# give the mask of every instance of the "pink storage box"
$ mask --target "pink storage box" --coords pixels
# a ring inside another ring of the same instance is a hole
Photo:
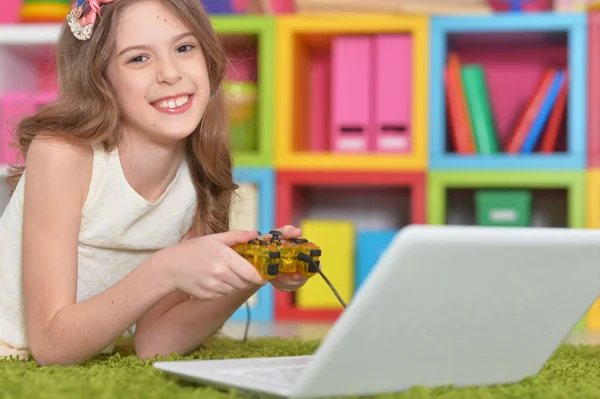
[[[24,0],[0,0],[0,24],[10,24],[19,22],[20,18],[20,10]]]
[[[373,133],[369,148],[373,151],[407,153],[412,148],[410,139],[412,131],[411,125],[412,97],[412,37],[408,34],[382,34],[375,37],[374,46],[374,77],[375,81],[374,94],[374,111],[375,117]]]
[[[369,139],[372,135],[373,126],[372,113],[372,96],[373,90],[372,71],[373,39],[369,36],[339,36],[334,39],[332,45],[331,76],[331,147],[333,152],[365,152],[369,150]]]
[[[47,92],[7,92],[0,98],[0,164],[16,164],[19,151],[10,144],[16,142],[15,133],[16,126],[23,117],[30,115],[38,108],[56,99],[58,93],[52,90]]]

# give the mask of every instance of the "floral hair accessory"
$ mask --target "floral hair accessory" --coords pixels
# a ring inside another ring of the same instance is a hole
[[[92,34],[97,17],[100,13],[100,9],[103,4],[114,2],[116,0],[76,0],[76,1],[67,17],[68,24],[72,32],[77,39],[84,41],[89,40]]]

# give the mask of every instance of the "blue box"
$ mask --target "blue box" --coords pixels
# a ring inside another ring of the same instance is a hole
[[[398,231],[393,229],[383,229],[381,230],[358,230],[356,236],[356,254],[355,285],[354,289],[356,293],[364,282],[382,254],[388,246]]]

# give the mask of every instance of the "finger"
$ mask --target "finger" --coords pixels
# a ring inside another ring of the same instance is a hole
[[[236,273],[235,268],[235,263],[242,261],[243,262],[246,260],[233,249],[225,245],[216,242],[217,247],[213,257],[213,267],[211,277],[214,283],[221,282],[226,284],[233,289],[240,290],[250,287],[250,283]]]
[[[230,247],[234,246],[234,245],[247,242],[257,238],[259,233],[255,231],[237,230],[232,230],[226,232],[213,234],[212,237],[218,240],[224,244]]]
[[[274,230],[282,233],[283,237],[287,239],[291,238],[300,237],[302,233],[301,229],[298,228],[292,225],[286,225],[282,227]],[[271,233],[264,236],[267,237],[271,237]]]
[[[267,283],[260,275],[255,266],[238,254],[235,251],[231,250],[229,263],[232,271],[234,273],[241,279],[245,282],[248,283],[261,286]]]
[[[276,280],[279,283],[289,286],[295,286],[303,283],[306,279],[300,272],[295,272],[293,273],[278,273]]]
[[[285,238],[291,238],[300,237],[302,233],[301,229],[298,228],[292,225],[286,225],[279,229],[282,233]]]
[[[234,267],[230,266],[227,275],[223,277],[223,282],[236,289],[237,290],[241,290],[246,289],[250,287],[250,282],[245,279],[237,273]]]
[[[278,289],[282,291],[290,292],[295,291],[302,287],[306,282],[307,281],[301,282],[286,283],[279,281],[273,281],[273,286]]]

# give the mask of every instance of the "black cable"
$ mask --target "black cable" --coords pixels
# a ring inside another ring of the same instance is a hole
[[[245,342],[247,340],[250,324],[251,313],[251,309],[247,300],[245,303],[247,313],[247,317],[245,329],[243,338],[243,342]]]
[[[324,280],[328,285],[338,300],[345,309],[347,306],[333,285],[330,281],[321,270],[319,266],[310,258],[309,262],[318,269],[319,274]],[[247,319],[243,338],[243,342],[247,341],[249,329],[250,323],[250,306],[246,300],[245,304],[247,312]]]
[[[346,308],[346,304],[345,303],[333,285],[329,280],[320,269],[318,272],[329,286],[332,291],[339,301],[344,308]]]

